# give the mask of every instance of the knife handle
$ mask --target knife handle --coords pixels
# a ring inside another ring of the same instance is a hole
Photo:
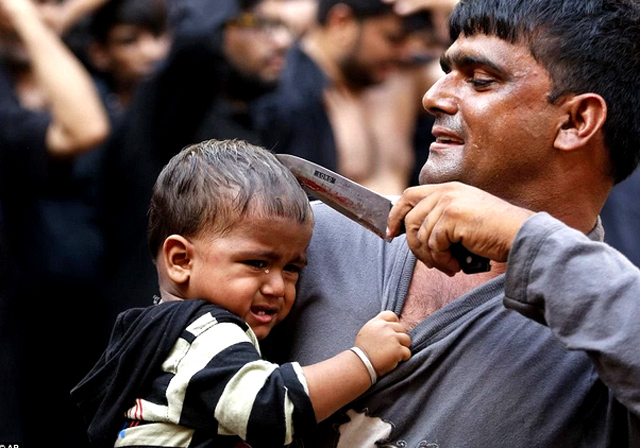
[[[491,269],[490,260],[484,257],[478,256],[472,253],[459,242],[457,243],[453,243],[450,247],[450,251],[455,259],[459,262],[462,270],[465,274],[472,274],[485,272],[489,272]]]
[[[450,251],[452,255],[459,263],[462,270],[465,274],[473,274],[485,272],[489,272],[491,269],[490,260],[486,258],[474,254],[464,247],[461,243],[457,242],[452,244],[450,247]],[[407,233],[403,222],[399,234]]]

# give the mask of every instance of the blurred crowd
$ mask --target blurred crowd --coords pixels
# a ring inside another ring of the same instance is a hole
[[[20,442],[31,447],[57,446],[88,447],[81,418],[70,401],[69,392],[99,358],[117,314],[127,308],[151,305],[158,285],[146,243],[147,209],[154,180],[165,163],[184,146],[205,139],[242,139],[278,152],[298,155],[339,172],[383,194],[398,194],[418,181],[418,173],[429,153],[432,119],[421,107],[421,97],[440,76],[439,57],[449,44],[447,18],[457,0],[421,0],[421,8],[391,0],[0,0],[0,367],[0,442]],[[613,243],[640,266],[639,222],[640,182],[637,173],[616,189],[602,216]]]

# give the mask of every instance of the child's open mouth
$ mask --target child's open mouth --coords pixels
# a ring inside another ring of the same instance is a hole
[[[277,309],[264,306],[253,306],[250,310],[255,320],[259,323],[266,324],[271,322],[275,317],[277,313]]]

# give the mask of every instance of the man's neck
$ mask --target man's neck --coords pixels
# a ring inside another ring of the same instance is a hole
[[[410,329],[439,309],[443,307],[472,290],[486,283],[490,280],[506,272],[506,263],[498,263],[492,262],[492,268],[490,272],[479,274],[468,275],[461,273],[451,277],[435,269],[430,269],[421,262],[417,261],[404,305],[399,319]],[[600,210],[595,204],[592,211],[587,208],[579,212],[575,212],[575,207],[569,207],[565,210],[557,210],[548,212],[566,224],[589,235],[596,227],[598,220],[596,210]]]
[[[323,32],[321,28],[314,28],[307,33],[303,38],[301,42],[301,46],[303,50],[318,66],[329,80],[334,87],[341,89],[348,89],[348,85],[345,81],[337,62],[336,57],[333,51],[327,36]]]
[[[461,272],[451,277],[435,269],[431,269],[418,260],[414,269],[411,282],[400,317],[401,322],[409,329],[413,328],[419,323],[439,309],[443,307],[472,290],[484,284],[490,280],[504,273],[506,268],[506,263],[498,263],[492,262],[491,271],[484,273],[468,275]]]

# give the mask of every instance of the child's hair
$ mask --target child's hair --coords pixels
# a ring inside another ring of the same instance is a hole
[[[175,233],[186,237],[198,235],[204,229],[221,235],[228,231],[240,220],[253,217],[260,218],[282,217],[302,224],[313,217],[308,198],[291,172],[279,162],[275,156],[264,149],[240,140],[208,140],[185,148],[171,159],[159,175],[154,186],[149,213],[148,242],[152,257],[156,258],[166,238]]]

